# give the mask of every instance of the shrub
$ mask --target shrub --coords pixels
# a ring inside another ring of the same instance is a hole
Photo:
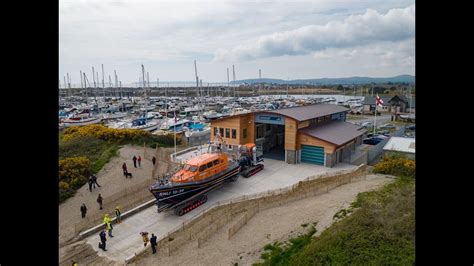
[[[91,163],[89,159],[85,157],[71,157],[59,161],[59,171],[58,175],[59,179],[59,201],[61,202],[65,200],[70,196],[74,195],[75,191],[87,182],[88,177],[91,173]]]
[[[374,167],[373,172],[376,173],[386,174],[398,176],[409,177],[415,178],[415,169],[416,167],[415,160],[407,159],[403,157],[398,156],[394,156],[390,157],[385,156],[381,162],[377,163]]]

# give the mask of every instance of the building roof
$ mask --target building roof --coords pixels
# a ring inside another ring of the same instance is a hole
[[[415,153],[415,138],[394,137],[391,137],[384,147],[383,150],[390,151],[397,151],[409,153]]]
[[[359,136],[365,134],[366,130],[357,125],[348,122],[344,122],[331,122],[327,124],[313,126],[299,130],[299,132],[322,140],[332,143],[339,146],[348,142]]]
[[[368,96],[364,98],[364,100],[363,104],[366,105],[375,105],[375,96]],[[380,97],[384,103],[384,105],[387,105],[388,103],[393,97],[389,96],[382,96]]]
[[[265,112],[283,115],[294,119],[299,121],[303,121],[332,114],[348,111],[350,110],[348,108],[332,104],[313,104],[315,105],[310,105],[295,107],[281,109],[270,111],[265,111]]]

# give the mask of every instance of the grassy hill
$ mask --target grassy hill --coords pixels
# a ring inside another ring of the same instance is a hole
[[[415,182],[413,177],[399,177],[395,181],[378,190],[359,194],[356,200],[349,209],[336,214],[334,218],[339,220],[317,237],[311,237],[315,232],[314,227],[305,235],[292,239],[287,244],[270,244],[264,247],[265,252],[261,255],[265,262],[254,265],[414,265],[415,259]],[[392,160],[385,160],[380,163],[379,171],[386,171]],[[407,166],[414,169],[409,160],[405,160]],[[395,165],[401,159],[395,159]],[[349,216],[343,217],[350,212]]]

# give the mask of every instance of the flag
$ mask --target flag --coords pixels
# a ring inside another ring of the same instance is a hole
[[[380,106],[384,104],[382,103],[384,103],[382,99],[377,95],[376,98],[376,103],[377,107],[379,104]]]

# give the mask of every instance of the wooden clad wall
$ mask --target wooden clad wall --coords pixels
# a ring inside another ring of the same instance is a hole
[[[329,153],[330,154],[334,153],[335,149],[336,149],[336,145],[316,138],[300,133],[298,133],[297,144],[297,148],[301,150],[301,145],[307,145],[324,147],[325,153]]]
[[[293,151],[297,150],[296,144],[297,140],[297,121],[293,119],[286,117],[285,118],[285,150],[291,150]]]
[[[211,121],[211,139],[213,140],[215,136],[214,133],[214,127],[224,128],[224,134],[222,137],[226,144],[232,144],[234,145],[250,143],[255,143],[255,129],[254,114],[249,114],[245,115],[242,115],[231,118],[219,119]],[[226,139],[225,134],[225,128],[229,128],[231,131],[231,137]],[[247,137],[243,139],[243,130],[245,127],[247,130]],[[236,129],[236,138],[232,138],[232,129]]]
[[[239,130],[238,134],[240,137],[239,142],[240,140],[240,144],[253,143],[255,143],[255,115],[253,114],[249,114],[241,117],[240,122],[240,132]],[[246,138],[243,138],[243,130],[247,128],[247,134]]]
[[[298,129],[301,129],[309,126],[310,122],[309,120],[305,120],[307,121],[303,121],[299,123],[298,124]]]

